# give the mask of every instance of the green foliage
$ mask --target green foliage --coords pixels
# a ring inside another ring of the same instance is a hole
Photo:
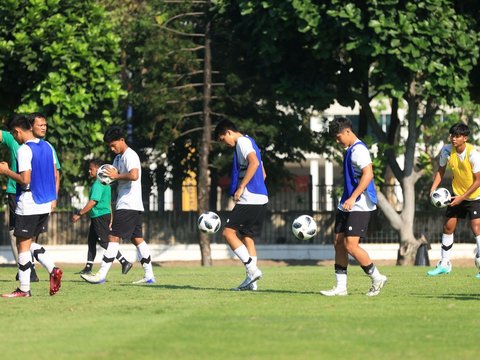
[[[5,117],[14,112],[42,111],[47,114],[49,125],[47,139],[56,147],[62,167],[62,189],[69,189],[75,180],[82,177],[83,163],[86,155],[106,156],[102,139],[105,127],[113,123],[118,115],[117,103],[119,99],[124,93],[121,88],[118,63],[119,51],[119,38],[113,31],[103,9],[92,0],[73,1],[45,0],[28,1],[18,0],[0,2],[0,112]]]

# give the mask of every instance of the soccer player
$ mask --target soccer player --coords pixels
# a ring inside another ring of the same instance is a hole
[[[88,172],[91,179],[95,179],[90,189],[89,200],[83,208],[72,215],[71,219],[74,223],[80,220],[80,217],[88,213],[91,219],[88,237],[88,243],[87,262],[84,268],[77,274],[91,274],[94,260],[96,255],[96,248],[97,242],[102,248],[107,249],[108,241],[108,236],[112,220],[111,207],[111,186],[102,184],[96,177],[97,171],[103,163],[101,159],[93,159],[89,161],[89,168]],[[122,273],[127,274],[133,265],[124,258],[119,250],[116,257],[122,266]]]
[[[116,169],[108,169],[107,175],[112,179],[118,181],[116,206],[114,211],[112,227],[108,239],[109,241],[99,270],[96,275],[82,274],[81,277],[86,281],[93,284],[105,283],[108,272],[115,257],[118,253],[120,239],[129,239],[137,248],[138,257],[144,269],[144,277],[138,281],[133,283],[140,284],[144,283],[149,284],[155,283],[155,278],[153,272],[149,247],[143,238],[142,227],[142,214],[144,210],[142,198],[141,175],[141,165],[140,160],[136,152],[128,146],[125,140],[125,135],[123,129],[118,126],[112,126],[104,133],[104,140],[112,151],[117,155],[114,160],[113,165]]]
[[[266,173],[261,158],[260,150],[252,138],[239,132],[233,122],[223,119],[217,125],[214,132],[214,139],[234,148],[234,154],[230,194],[233,198],[235,205],[228,218],[222,234],[230,248],[245,265],[246,277],[244,281],[232,290],[257,290],[257,282],[262,276],[262,272],[257,266],[257,256],[254,238],[260,235],[266,211],[266,205],[268,201],[268,193],[265,184]]]
[[[56,200],[55,177],[55,160],[51,146],[44,141],[37,138],[33,135],[31,125],[27,116],[15,116],[10,123],[9,127],[14,138],[21,145],[18,150],[18,172],[11,171],[5,162],[0,163],[0,174],[4,174],[17,182],[17,197],[14,235],[17,239],[19,287],[11,293],[1,295],[10,298],[19,297],[30,297],[30,275],[33,255],[45,267],[50,274],[50,295],[56,294],[61,286],[62,270],[56,267],[44,248],[34,242],[41,230],[52,209],[52,201]]]
[[[329,126],[329,133],[341,145],[346,149],[343,161],[344,187],[343,193],[337,209],[334,229],[335,233],[334,245],[335,251],[335,261],[334,268],[336,279],[336,286],[329,290],[319,291],[323,296],[347,296],[347,277],[348,255],[352,256],[360,265],[366,274],[371,278],[372,284],[370,289],[365,295],[370,296],[377,296],[387,281],[387,277],[381,274],[373,263],[368,254],[359,244],[361,238],[366,236],[369,221],[371,214],[376,208],[377,199],[375,186],[373,180],[373,171],[371,158],[367,146],[359,140],[353,131],[351,120],[341,117],[333,120]]]
[[[458,219],[464,219],[468,215],[470,218],[471,229],[475,238],[477,245],[475,260],[476,267],[480,270],[480,158],[479,152],[475,150],[474,146],[468,142],[468,137],[470,133],[468,126],[462,123],[457,123],[450,128],[449,133],[451,143],[444,146],[441,151],[439,159],[439,165],[438,169],[434,175],[433,182],[430,190],[430,194],[437,189],[443,178],[447,165],[451,168],[453,175],[453,179],[452,183],[453,193],[452,200],[446,209],[441,242],[441,259],[435,268],[427,272],[428,275],[433,276],[451,273],[452,266],[450,261],[454,239],[454,233]],[[480,278],[480,271],[475,277]]]
[[[18,263],[18,256],[16,244],[16,239],[13,233],[15,226],[16,191],[16,182],[12,179],[8,178],[6,192],[7,192],[9,212],[9,230],[12,252],[14,256],[16,263]],[[20,146],[9,131],[2,130],[0,133],[0,142],[8,148],[10,153],[10,167],[14,173],[17,171],[17,153]],[[34,266],[31,267],[31,282],[38,282],[39,279]],[[18,273],[16,279],[18,281]],[[18,114],[13,116],[19,116]]]

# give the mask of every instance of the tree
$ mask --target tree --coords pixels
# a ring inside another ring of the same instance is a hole
[[[93,154],[100,155],[104,153],[103,132],[106,126],[114,122],[117,112],[118,100],[123,93],[118,75],[119,38],[114,34],[102,8],[90,0],[75,1],[71,0],[33,1],[12,0],[0,2],[0,113],[4,119],[14,112],[44,111],[49,119],[49,129],[48,138],[56,147],[59,154],[62,167],[62,188],[70,188],[79,177],[84,177],[84,166],[85,156]]]
[[[383,171],[390,168],[403,190],[403,209],[398,213],[381,192],[379,195],[379,205],[393,228],[399,232],[400,244],[398,264],[412,263],[419,244],[413,230],[416,206],[415,185],[425,171],[420,165],[417,145],[422,139],[422,130],[436,125],[436,115],[442,106],[461,106],[469,101],[469,75],[478,57],[478,35],[472,28],[472,18],[456,12],[452,2],[445,0],[426,0],[411,2],[385,0],[369,1],[292,1],[271,4],[267,2],[238,2],[219,1],[218,6],[226,16],[236,20],[231,23],[232,46],[241,48],[250,67],[243,69],[250,74],[263,74],[262,82],[271,88],[264,90],[265,96],[276,98],[279,103],[288,104],[293,108],[310,105],[321,110],[334,99],[347,106],[353,106],[355,101],[360,104],[362,113],[385,155]],[[388,98],[392,108],[391,121],[385,132],[379,127],[371,101],[380,97]],[[397,112],[406,105],[406,117],[402,122]],[[403,164],[397,159],[403,154]],[[400,130],[407,135],[400,137]]]

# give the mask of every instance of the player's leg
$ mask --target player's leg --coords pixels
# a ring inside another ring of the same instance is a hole
[[[97,243],[98,239],[94,226],[94,219],[91,219],[87,241],[88,248],[87,253],[87,261],[84,268],[76,274],[91,274],[92,272],[94,260],[96,256],[97,250]]]
[[[92,219],[92,224],[94,228],[95,237],[99,244],[103,249],[107,249],[108,245],[108,237],[110,230],[111,214],[106,214]],[[127,274],[133,265],[124,257],[119,250],[116,255],[116,259],[120,262],[122,269],[122,274]]]
[[[18,258],[17,241],[15,235],[14,237],[15,222],[15,218],[16,198],[16,194],[8,194],[9,219],[9,229],[10,243],[13,255],[16,263],[18,264]]]
[[[454,241],[454,232],[457,225],[458,217],[446,217],[444,223],[443,227],[443,231],[441,239],[441,258],[436,267],[426,273],[429,275],[434,276],[450,273],[452,268],[451,261],[452,249]]]
[[[139,232],[137,228],[136,235],[130,241],[136,246],[137,250],[137,255],[140,262],[144,270],[144,277],[140,280],[133,282],[136,284],[144,284],[144,283],[148,284],[155,283],[156,281],[155,277],[154,277],[150,250],[148,245],[145,241],[142,234],[141,229],[141,224]]]
[[[371,212],[369,211],[359,211],[355,212],[350,212],[347,220],[344,238],[345,247],[349,255],[353,257],[359,264],[367,275],[371,278],[372,284],[370,289],[367,293],[368,296],[377,296],[387,281],[387,277],[381,274],[372,261],[369,255],[360,245],[361,236],[363,236],[367,233]]]
[[[237,204],[231,212],[227,221],[228,226],[224,228],[222,235],[227,243],[235,254],[244,264],[246,272],[246,278],[240,285],[232,290],[248,290],[251,284],[260,279],[263,275],[261,271],[257,266],[256,262],[252,258],[246,245],[242,239],[247,239],[247,244],[252,252],[256,255],[256,250],[254,246],[254,237],[260,235],[266,210],[266,205],[239,205]],[[240,230],[241,240],[237,234]]]
[[[31,297],[30,286],[30,275],[32,263],[31,260],[30,246],[32,242],[32,237],[26,238],[16,236],[16,243],[18,255],[18,273],[19,287],[11,293],[2,294],[2,297],[8,298],[25,297]]]
[[[50,274],[50,295],[55,295],[59,290],[61,286],[61,279],[63,275],[63,271],[57,267],[51,258],[46,251],[45,248],[40,245],[34,240],[30,246],[30,250],[32,258],[37,260]],[[36,221],[37,225],[35,231],[35,235],[34,239],[38,239],[40,233],[46,232],[48,228],[48,222],[49,214],[31,215],[34,217],[31,222]]]
[[[258,259],[254,240],[251,236],[245,236],[241,239],[242,241],[246,247],[254,265],[258,267],[257,262]],[[258,287],[257,280],[249,285],[248,290],[250,290],[254,291],[258,290]]]
[[[335,236],[334,240],[335,258],[334,270],[336,282],[335,286],[332,289],[319,291],[321,295],[328,296],[344,296],[348,294],[347,289],[347,279],[348,255],[344,241],[344,230],[348,217],[348,213],[340,211],[337,211],[334,226]]]

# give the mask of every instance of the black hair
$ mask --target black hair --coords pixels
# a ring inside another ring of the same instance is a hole
[[[450,135],[459,136],[466,136],[468,137],[470,133],[470,129],[469,128],[466,124],[462,123],[457,123],[450,127],[449,133]]]
[[[19,127],[24,130],[29,130],[32,128],[28,115],[24,114],[20,114],[16,113],[11,118],[8,124],[8,127],[10,131],[15,127]]]
[[[33,127],[33,123],[34,124],[36,118],[41,118],[46,119],[46,117],[43,113],[39,112],[34,112],[27,115],[30,122]]]
[[[122,127],[114,125],[110,127],[106,130],[106,131],[103,138],[104,142],[109,143],[116,140],[125,139],[125,133]]]
[[[329,125],[329,134],[334,137],[344,130],[344,129],[348,129],[353,130],[351,120],[345,117],[337,117],[332,120]]]
[[[214,140],[218,140],[221,135],[225,135],[229,129],[233,131],[238,132],[237,128],[235,124],[229,120],[225,119],[222,119],[216,126],[214,132]]]
[[[104,162],[102,159],[98,158],[94,158],[89,161],[89,165],[92,164],[97,167],[103,166]]]

